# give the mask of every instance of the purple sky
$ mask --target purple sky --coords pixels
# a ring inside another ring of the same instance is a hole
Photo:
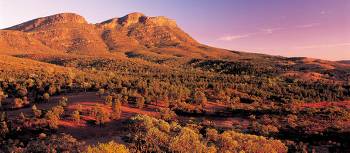
[[[286,56],[305,56],[333,60],[350,59],[350,0],[58,0],[0,0],[0,28],[5,28],[35,18],[63,12],[72,12],[77,13],[85,17],[89,22],[93,23],[100,22],[115,17],[119,17],[132,12],[142,12],[150,16],[155,16],[162,15],[177,20],[178,25],[185,31],[202,43],[229,49],[263,53]]]

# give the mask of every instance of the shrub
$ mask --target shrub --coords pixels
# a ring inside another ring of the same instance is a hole
[[[121,108],[121,101],[120,103],[119,99],[116,99],[113,104],[112,108],[111,119],[112,119],[116,120],[120,118],[122,113]]]
[[[98,96],[101,97],[104,95],[105,91],[106,90],[102,88],[98,90]]]
[[[105,104],[109,106],[112,106],[113,98],[112,96],[108,95],[105,99]]]
[[[142,109],[144,106],[145,101],[144,97],[138,97],[136,100],[136,104],[139,109]]]
[[[80,121],[80,112],[76,110],[77,111],[73,111],[71,115],[71,116],[74,121],[79,123]]]
[[[50,97],[49,93],[44,93],[43,95],[43,99],[45,102],[49,102]]]
[[[99,108],[96,114],[96,124],[101,126],[106,123],[109,119],[109,114],[101,108]]]
[[[99,143],[98,145],[94,146],[88,146],[87,151],[86,149],[86,153],[129,153],[129,151],[124,145],[113,142],[115,141],[111,141],[107,143]]]
[[[38,118],[42,115],[42,111],[37,108],[36,105],[33,105],[32,108],[33,116],[37,118]]]
[[[168,108],[163,108],[165,109],[160,109],[160,118],[166,121],[172,121],[176,119],[176,113]]]
[[[172,152],[181,152],[179,153],[185,152],[202,153],[206,152],[207,149],[205,144],[200,140],[200,135],[192,130],[192,129],[185,127],[186,128],[182,128],[179,134],[171,140],[171,142],[169,146],[169,148],[171,151]]]
[[[68,98],[66,97],[61,97],[61,98],[58,103],[58,105],[63,107],[67,107],[68,103]]]
[[[39,137],[34,140],[29,142],[27,146],[24,150],[23,152],[31,152],[44,153],[49,152],[53,153],[58,152],[64,152],[77,153],[82,152],[82,149],[83,143],[78,142],[75,138],[70,135],[65,134],[62,134],[58,135],[53,135],[48,137],[40,138]]]

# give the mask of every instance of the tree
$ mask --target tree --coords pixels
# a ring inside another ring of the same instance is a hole
[[[22,98],[23,104],[24,105],[29,105],[30,103],[28,99],[28,96],[27,98],[26,96]]]
[[[182,128],[179,134],[171,140],[170,147],[171,152],[187,152],[200,153],[204,153],[207,149],[206,145],[203,144],[200,140],[200,135],[191,129],[186,127]]]
[[[68,103],[68,98],[66,97],[61,97],[61,98],[58,103],[58,105],[63,107],[67,107]]]
[[[49,93],[44,93],[43,95],[43,99],[45,102],[49,102],[50,97]]]
[[[60,117],[60,116],[64,114],[64,108],[61,106],[54,106],[56,107],[52,107],[51,110],[52,110],[54,114],[58,116],[59,119]]]
[[[8,119],[8,115],[7,112],[2,112],[0,117],[0,121],[6,121],[7,123]]]
[[[101,108],[99,108],[96,115],[96,124],[101,126],[106,123],[109,119],[109,117],[108,113]]]
[[[6,98],[7,96],[0,87],[0,108],[2,108],[2,100]]]
[[[194,102],[199,105],[204,106],[205,106],[206,102],[207,104],[207,99],[205,94],[203,92],[199,91],[197,91],[196,93],[195,91],[194,98]]]
[[[98,90],[98,94],[100,98],[104,95],[105,91],[105,89],[101,88]]]
[[[76,122],[79,123],[80,121],[80,112],[76,110],[77,111],[73,111],[71,115],[72,119]]]
[[[37,108],[35,104],[32,106],[32,110],[34,117],[38,118],[42,115],[42,111]]]
[[[58,127],[59,121],[59,117],[56,113],[51,110],[49,111],[45,114],[45,118],[47,119],[49,127],[55,129],[59,128]]]
[[[77,111],[82,112],[83,108],[81,104],[78,104],[77,107]]]
[[[83,82],[81,85],[81,86],[84,90],[85,94],[87,91],[87,89],[91,88],[91,84],[87,82]]]
[[[5,121],[1,121],[0,124],[0,137],[4,137],[9,133],[9,129],[7,125],[7,122]]]
[[[28,92],[26,88],[20,87],[22,88],[18,89],[17,94],[18,92],[19,97],[22,98],[27,95]]]
[[[122,98],[122,103],[124,104],[128,104],[128,96],[126,95],[125,94]]]
[[[58,124],[59,124],[60,117],[64,112],[64,110],[62,106],[56,106],[52,108],[51,107],[51,111],[50,109],[45,115],[46,120],[47,119],[49,126],[49,127],[54,129],[58,128]]]
[[[113,101],[113,97],[110,95],[108,95],[105,99],[105,104],[109,106],[111,106]]]
[[[117,120],[118,119],[121,117],[121,112],[122,114],[121,107],[121,103],[119,99],[115,99],[115,101],[113,103],[112,110],[111,119]]]
[[[27,118],[23,112],[22,112],[18,115],[17,119],[23,123]]]
[[[176,116],[176,113],[168,108],[162,108],[164,109],[160,109],[160,118],[166,121],[171,121],[175,120]]]
[[[169,108],[169,97],[167,96],[165,96],[163,100],[163,103],[165,108]]]
[[[137,97],[136,102],[137,107],[140,109],[142,109],[144,107],[144,103],[145,101],[144,97]]]
[[[48,94],[50,95],[54,95],[57,91],[57,88],[53,85],[51,85],[48,90]]]
[[[15,98],[13,102],[13,106],[11,107],[15,108],[19,108],[23,107],[23,100],[19,98]]]

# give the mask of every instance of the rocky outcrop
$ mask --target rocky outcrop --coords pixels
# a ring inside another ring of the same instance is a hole
[[[58,14],[50,16],[39,18],[26,22],[23,23],[6,29],[7,30],[16,30],[23,31],[27,32],[42,28],[43,27],[49,26],[57,24],[87,24],[87,22],[84,17],[81,16],[73,13],[60,13],[62,14]]]
[[[119,18],[115,18],[96,24],[89,24],[82,16],[72,13],[63,13],[36,19],[5,29],[7,34],[13,32],[13,36],[9,37],[1,35],[0,53],[9,50],[19,50],[24,49],[23,53],[42,51],[53,52],[53,50],[64,53],[87,54],[91,54],[95,55],[119,52],[123,53],[127,52],[140,50],[144,51],[155,52],[158,54],[167,54],[175,56],[192,56],[196,58],[227,55],[231,54],[228,51],[217,49],[202,45],[195,40],[181,29],[179,28],[174,20],[162,16],[154,17],[149,17],[141,13],[132,13]],[[29,45],[30,42],[35,43],[34,46]],[[20,37],[17,33],[21,32]]]

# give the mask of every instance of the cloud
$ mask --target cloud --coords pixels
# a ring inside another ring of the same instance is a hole
[[[284,29],[282,28],[267,28],[265,29],[261,29],[262,32],[269,34],[271,34],[276,31]]]
[[[264,29],[260,29],[260,31],[254,33],[250,33],[238,35],[229,35],[218,38],[218,40],[225,41],[230,41],[234,40],[241,39],[253,36],[253,35],[266,34],[271,34],[275,32],[276,31],[282,30],[284,28],[266,28]]]
[[[311,23],[302,25],[295,26],[298,28],[310,28],[315,27],[320,25],[320,23]]]
[[[294,47],[294,49],[310,49],[325,48],[330,48],[337,47],[350,46],[350,42],[346,42],[348,43],[344,43],[328,44],[320,44],[316,45],[302,46]]]
[[[238,39],[246,38],[252,36],[250,35],[255,35],[251,33],[248,34],[237,35],[233,35],[221,37],[220,36],[219,40],[226,41],[230,41]]]

